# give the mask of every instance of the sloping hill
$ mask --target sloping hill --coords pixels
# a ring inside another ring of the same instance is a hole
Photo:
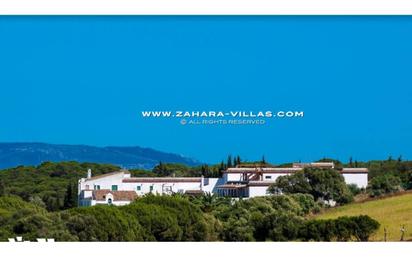
[[[83,145],[66,145],[56,144],[34,143],[0,143],[0,169],[8,168],[23,165],[38,165],[43,162],[48,161],[58,162],[65,161],[90,162],[115,165],[130,169],[137,168],[151,169],[161,161],[165,163],[179,163],[194,166],[201,164],[197,161],[177,154],[163,152],[148,148],[144,148],[136,146],[132,147],[98,147]]]
[[[401,234],[400,230],[402,225],[405,225],[406,232],[405,233],[405,240],[412,240],[412,192],[408,192],[401,194],[392,196],[381,199],[374,200],[351,204],[348,205],[330,209],[323,213],[316,216],[315,218],[320,219],[336,218],[342,216],[368,215],[378,221],[381,225],[381,226],[377,233],[371,237],[371,241],[384,241],[384,228],[387,228],[387,241],[399,241]]]

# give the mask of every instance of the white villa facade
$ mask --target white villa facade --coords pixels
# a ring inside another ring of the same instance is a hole
[[[98,204],[104,204],[123,205],[128,204],[138,197],[149,193],[158,194],[169,194],[178,193],[195,195],[207,193],[237,198],[242,197],[246,198],[250,197],[263,196],[268,194],[267,189],[280,176],[290,175],[307,167],[326,168],[334,169],[334,163],[330,162],[319,162],[317,163],[296,163],[291,167],[280,168],[266,167],[243,167],[229,168],[223,172],[223,176],[219,178],[189,177],[131,177],[130,173],[126,170],[106,174],[92,177],[91,170],[88,171],[88,176],[79,180],[78,192],[79,200],[79,206],[92,206]],[[340,172],[344,178],[347,184],[355,184],[360,188],[366,188],[368,181],[368,168],[343,168]]]

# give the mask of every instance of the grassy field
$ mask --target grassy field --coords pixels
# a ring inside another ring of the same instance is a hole
[[[317,219],[324,219],[335,218],[341,216],[368,215],[378,221],[381,225],[378,231],[371,237],[371,241],[384,241],[384,228],[387,228],[387,241],[399,241],[401,234],[400,229],[403,224],[406,230],[404,239],[410,241],[412,240],[412,193],[394,196],[382,199],[367,201],[360,203],[355,203],[340,207],[330,209],[314,217]]]

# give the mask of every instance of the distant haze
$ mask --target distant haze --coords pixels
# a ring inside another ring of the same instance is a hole
[[[182,163],[190,166],[199,165],[199,161],[176,154],[163,152],[148,148],[144,148],[136,146],[130,147],[118,147],[114,146],[104,147],[99,147],[83,145],[67,145],[57,144],[35,143],[0,143],[0,168],[4,169],[21,165],[38,165],[43,162],[48,161],[58,162],[61,161],[70,161],[87,162],[111,164],[117,165],[126,168],[134,168],[151,169],[160,161],[170,163]]]

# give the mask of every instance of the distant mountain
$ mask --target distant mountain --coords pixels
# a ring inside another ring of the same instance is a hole
[[[148,148],[136,147],[117,147],[113,146],[109,147],[98,147],[83,145],[67,145],[39,143],[0,143],[0,169],[8,168],[23,165],[37,165],[46,161],[54,161],[52,162],[67,161],[90,162],[99,163],[112,164],[131,169],[136,168],[151,169],[161,161],[165,163],[180,163],[192,166],[202,164],[194,159],[171,153],[167,153]]]

